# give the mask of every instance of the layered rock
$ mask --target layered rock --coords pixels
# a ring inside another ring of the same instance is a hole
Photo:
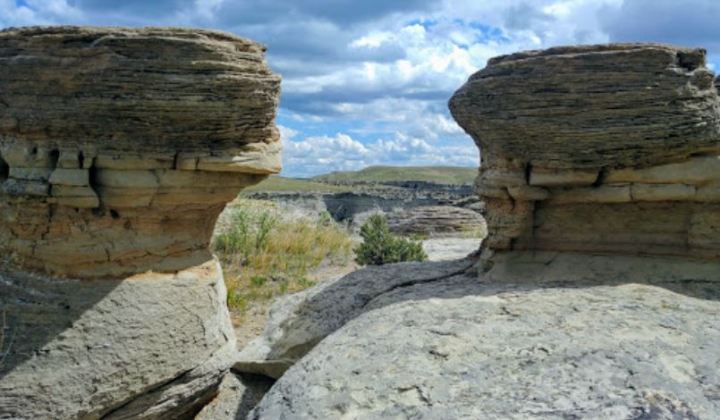
[[[0,417],[21,418],[176,418],[189,415],[211,396],[232,361],[235,344],[225,300],[222,272],[207,248],[215,221],[224,206],[243,188],[279,171],[279,137],[274,121],[281,79],[264,64],[264,46],[220,32],[166,28],[143,29],[51,27],[11,29],[0,32],[0,191],[0,249],[5,257],[0,275],[0,310],[4,323],[0,371]]]
[[[394,232],[404,234],[416,234],[433,235],[473,233],[483,237],[486,233],[485,221],[479,213],[473,210],[452,206],[419,206],[414,208],[398,210],[387,214],[389,228]]]
[[[475,140],[482,152],[482,165],[476,188],[486,203],[486,217],[490,234],[486,244],[492,250],[553,250],[687,256],[712,259],[720,256],[720,104],[712,72],[705,67],[705,51],[649,44],[614,44],[608,45],[558,48],[514,54],[489,60],[487,67],[474,75],[450,99],[450,108],[457,121]]]
[[[0,78],[2,107],[0,111],[0,156],[5,166],[0,207],[0,245],[19,265],[74,276],[120,275],[141,272],[149,268],[171,270],[208,259],[207,246],[216,216],[240,189],[280,170],[278,133],[273,121],[279,93],[279,78],[268,70],[263,60],[263,46],[219,32],[166,29],[58,28],[13,29],[0,32]]]

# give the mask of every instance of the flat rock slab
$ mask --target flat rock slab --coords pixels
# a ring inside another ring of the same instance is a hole
[[[715,418],[720,411],[720,296],[718,263],[698,263],[648,258],[516,254],[496,258],[496,266],[480,277],[462,275],[396,288],[369,301],[361,314],[327,337],[281,377],[249,417],[253,419],[302,418]],[[495,281],[495,275],[507,277],[505,281]]]
[[[449,237],[447,238],[433,238],[422,241],[423,248],[427,255],[430,261],[439,261],[456,260],[465,257],[478,251],[479,247],[479,238],[459,238]]]

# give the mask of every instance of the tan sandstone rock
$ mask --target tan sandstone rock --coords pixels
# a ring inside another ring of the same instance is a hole
[[[474,138],[482,153],[482,167],[476,186],[486,203],[489,237],[485,244],[490,250],[550,250],[667,255],[714,259],[720,256],[716,242],[702,239],[717,228],[703,215],[720,212],[720,104],[713,74],[705,65],[705,51],[652,44],[611,44],[591,46],[563,47],[514,54],[490,59],[487,67],[474,75],[453,95],[449,106],[457,122]]]
[[[274,122],[281,80],[265,66],[263,45],[221,32],[170,28],[33,27],[0,31],[0,248],[3,258],[0,274],[0,312],[5,338],[0,354],[0,418],[183,418],[209,399],[233,360],[234,336],[226,306],[222,272],[207,248],[217,216],[241,189],[280,171],[280,141]]]

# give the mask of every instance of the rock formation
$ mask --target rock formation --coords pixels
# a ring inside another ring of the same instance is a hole
[[[416,234],[433,235],[473,233],[484,237],[486,233],[485,221],[481,215],[476,211],[459,207],[445,205],[443,206],[420,206],[408,209],[399,209],[387,214],[389,227],[392,232],[403,234]]]
[[[716,259],[720,254],[720,103],[712,72],[705,67],[705,50],[641,44],[615,44],[598,46],[566,47],[514,54],[490,59],[487,67],[471,77],[450,99],[450,109],[457,122],[474,138],[482,153],[482,166],[476,187],[486,203],[489,235],[486,245],[491,250],[549,250],[685,256]]]
[[[0,354],[0,418],[177,418],[196,412],[199,404],[211,397],[232,360],[235,345],[226,305],[222,272],[207,248],[215,221],[224,206],[243,188],[279,171],[279,137],[274,122],[281,80],[264,63],[264,46],[220,32],[166,28],[129,29],[111,28],[42,27],[0,31],[0,244],[4,259],[0,276],[0,321],[3,327]]]
[[[480,261],[401,264],[362,270],[278,302],[264,335],[244,349],[234,370],[280,377],[248,418],[716,418],[720,412],[720,287],[720,202],[715,194],[720,184],[720,110],[713,75],[704,66],[704,51],[653,45],[608,45],[560,48],[516,54],[491,60],[487,68],[474,75],[450,100],[453,116],[474,138],[483,152],[478,189],[486,203],[489,237]]]

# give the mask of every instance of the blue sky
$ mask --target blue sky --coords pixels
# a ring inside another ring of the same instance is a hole
[[[309,176],[334,170],[351,170],[374,164],[478,166],[478,151],[469,137],[453,122],[447,110],[447,100],[469,75],[483,67],[489,57],[521,50],[543,48],[557,45],[619,41],[653,41],[708,48],[711,66],[720,62],[720,1],[716,0],[377,0],[263,0],[0,0],[0,27],[42,24],[79,24],[136,26],[159,25],[187,26],[220,29],[263,42],[268,46],[268,63],[283,76],[283,93],[278,120],[284,143],[284,176]]]

